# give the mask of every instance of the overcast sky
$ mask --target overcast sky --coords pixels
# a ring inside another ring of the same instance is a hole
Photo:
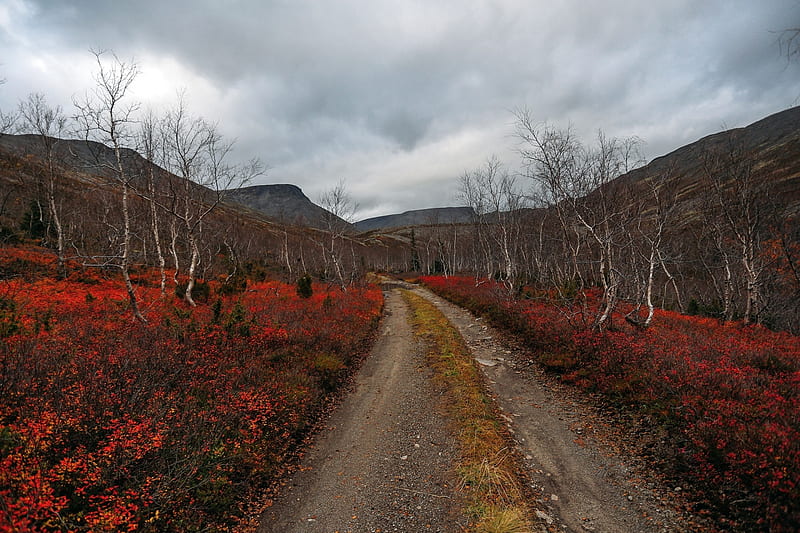
[[[357,218],[457,203],[458,176],[496,154],[513,172],[520,167],[515,150],[513,109],[528,108],[536,120],[573,128],[589,142],[599,128],[612,137],[639,136],[649,160],[720,129],[742,126],[797,104],[800,96],[800,62],[788,63],[778,44],[781,29],[800,27],[800,0],[451,0],[228,0],[78,0],[64,1],[0,0],[0,79],[0,110],[10,110],[31,91],[43,92],[49,101],[71,111],[73,97],[91,88],[94,69],[91,49],[108,49],[141,67],[133,98],[159,111],[175,102],[177,92],[184,88],[193,113],[218,122],[223,134],[236,140],[235,156],[243,160],[258,156],[271,169],[258,183],[295,183],[313,200],[342,179],[360,207]]]

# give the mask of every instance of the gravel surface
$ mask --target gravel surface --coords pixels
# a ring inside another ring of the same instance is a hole
[[[696,518],[680,511],[684,504],[673,488],[661,486],[655,477],[648,478],[648,473],[634,467],[640,459],[626,456],[614,445],[614,435],[601,435],[604,427],[613,428],[614,422],[605,419],[589,405],[575,398],[575,392],[557,384],[500,333],[467,311],[421,288],[414,291],[432,301],[459,330],[485,374],[525,460],[540,509],[537,514],[551,531],[623,533],[636,532],[678,532],[699,531]]]
[[[300,470],[281,490],[278,498],[262,517],[260,532],[452,532],[461,531],[466,521],[460,514],[460,504],[454,491],[455,477],[453,470],[457,455],[454,438],[450,432],[449,424],[439,409],[439,394],[430,383],[430,371],[425,367],[423,347],[416,340],[408,321],[406,305],[397,291],[387,291],[382,333],[372,353],[363,365],[352,392],[343,402],[329,420],[327,430],[321,432],[304,459]]]
[[[297,472],[263,516],[260,532],[464,532],[467,521],[461,514],[453,468],[458,458],[448,421],[438,409],[440,392],[432,388],[422,346],[418,344],[409,325],[407,307],[397,290],[386,290],[386,311],[382,333],[371,356],[365,361],[352,392],[330,418],[328,431],[322,431]],[[585,397],[545,374],[515,342],[473,315],[421,288],[399,283],[433,302],[460,331],[487,378],[488,384],[516,441],[536,499],[532,503],[542,529],[553,532],[660,533],[707,531],[698,518],[687,514],[679,487],[663,486],[641,458],[625,454],[615,419],[605,417]]]

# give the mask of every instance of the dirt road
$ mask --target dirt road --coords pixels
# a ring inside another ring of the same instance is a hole
[[[437,409],[439,393],[431,387],[422,348],[418,346],[407,320],[407,307],[396,290],[388,291],[382,336],[361,370],[353,391],[329,421],[329,430],[322,433],[310,451],[301,470],[282,491],[281,497],[264,515],[260,532],[377,532],[462,531],[466,521],[460,513],[453,467],[457,456],[449,424]],[[613,448],[594,438],[596,415],[586,406],[571,401],[549,380],[481,320],[425,290],[412,289],[434,303],[460,331],[483,370],[525,459],[537,498],[535,503],[542,530],[577,532],[680,532],[697,530],[689,519],[673,510],[669,489],[650,480],[635,477],[628,461]]]
[[[670,488],[659,486],[655,479],[643,479],[641,471],[635,472],[631,465],[632,459],[623,457],[612,447],[592,437],[599,425],[613,423],[601,420],[589,405],[573,401],[569,392],[545,377],[542,370],[520,357],[520,352],[502,341],[503,336],[468,312],[421,288],[415,288],[415,292],[431,300],[458,329],[487,377],[496,398],[527,462],[526,466],[540,498],[538,515],[552,530],[576,532],[584,531],[613,532],[677,532],[698,531],[693,518],[677,513]]]
[[[455,494],[452,467],[455,463],[454,439],[449,431],[449,424],[438,410],[438,394],[430,384],[430,371],[425,367],[423,350],[417,343],[407,319],[407,307],[397,290],[386,294],[386,310],[380,339],[362,368],[353,391],[336,411],[304,460],[302,468],[282,491],[279,500],[265,512],[259,532],[304,532],[458,532],[466,521],[459,516],[460,507]]]

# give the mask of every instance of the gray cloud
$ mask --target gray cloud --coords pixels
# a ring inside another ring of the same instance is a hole
[[[225,132],[238,139],[236,153],[243,158],[258,155],[273,168],[265,181],[297,183],[313,198],[344,177],[362,206],[362,216],[453,203],[458,175],[495,152],[514,169],[512,109],[527,106],[537,118],[561,125],[571,122],[587,139],[600,127],[612,135],[642,137],[647,143],[647,156],[655,157],[723,127],[739,127],[797,102],[799,65],[788,65],[779,53],[776,30],[800,25],[800,9],[795,0],[730,0],[641,2],[637,0],[538,2],[524,0],[368,1],[349,0],[321,2],[311,0],[233,1],[79,1],[9,0],[0,3],[0,76],[9,80],[0,90],[0,109],[11,107],[29,91],[41,91],[67,106],[71,95],[90,84],[89,47],[114,49],[122,58],[136,57],[149,86],[142,89],[143,96],[167,101],[184,86],[195,111],[219,122]]]

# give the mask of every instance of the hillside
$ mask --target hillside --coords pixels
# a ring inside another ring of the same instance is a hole
[[[306,271],[325,277],[329,259],[320,250],[320,242],[331,243],[324,230],[315,227],[297,226],[235,202],[224,201],[202,223],[204,275],[211,275],[241,267],[291,279]],[[111,264],[118,259],[118,243],[123,225],[120,203],[121,186],[110,170],[113,152],[102,144],[77,140],[56,140],[53,186],[69,256],[97,266]],[[55,229],[50,219],[46,192],[48,171],[40,139],[33,135],[0,135],[0,246],[29,241],[55,248],[56,238]],[[151,168],[155,169],[160,243],[170,249],[170,263],[185,266],[189,252],[185,222],[176,225],[172,209],[184,213],[187,189],[190,193],[192,216],[202,212],[203,199],[215,197],[208,189],[175,176],[151,163],[133,150],[124,150],[123,155],[131,176],[132,194],[130,200],[134,254],[131,260],[138,264],[157,264],[145,173]],[[396,262],[394,249],[401,245],[392,240],[373,239],[367,242],[339,237],[337,241],[351,246],[346,266],[347,272],[374,265],[384,268],[387,261]],[[284,186],[284,191],[297,202],[293,207],[277,198],[278,206],[286,206],[285,213],[315,213],[318,222],[326,211],[314,205],[295,186]],[[387,241],[393,250],[386,254]]]
[[[759,181],[759,187],[770,188],[772,207],[783,217],[800,216],[800,112],[800,107],[794,107],[766,117],[750,125],[712,134],[654,159],[648,164],[622,175],[609,185],[612,194],[642,205],[646,211],[652,208],[649,182],[664,177],[668,189],[675,191],[677,202],[675,219],[678,225],[696,222],[703,208],[704,195],[708,192],[703,185],[708,154],[730,154],[733,150],[747,155],[753,174]],[[444,207],[409,211],[366,219],[355,223],[356,229],[361,232],[376,231],[391,233],[414,226],[431,226],[467,223],[473,220],[475,214],[469,207]],[[538,210],[526,210],[526,216],[537,217]]]
[[[794,107],[767,117],[745,127],[728,130],[707,136],[693,143],[684,146],[618,178],[615,183],[631,190],[634,197],[642,200],[649,194],[648,181],[664,176],[677,193],[679,218],[680,223],[689,223],[695,221],[702,210],[703,181],[708,153],[729,154],[735,150],[746,155],[760,186],[769,187],[773,206],[785,217],[800,215],[800,107]]]
[[[224,196],[230,207],[236,210],[237,204],[256,212],[259,218],[266,217],[282,224],[327,230],[329,213],[309,200],[299,187],[289,184],[271,184],[245,187],[225,191]],[[55,158],[59,167],[69,172],[86,177],[95,176],[91,180],[98,183],[96,177],[114,178],[115,155],[111,149],[97,142],[71,139],[55,139],[54,144]],[[45,155],[38,135],[24,134],[22,135],[0,135],[0,152],[17,157],[42,159]],[[133,149],[123,149],[122,154],[124,163],[134,178],[150,165],[154,165]],[[156,165],[156,176],[163,178],[175,177]],[[349,229],[350,225],[336,217],[336,224],[345,224]],[[199,185],[195,185],[198,191],[204,188]]]
[[[112,169],[115,164],[115,157],[112,149],[94,141],[71,139],[53,139],[54,156],[59,166],[66,170],[100,176],[108,178],[113,177]],[[0,138],[0,152],[19,157],[30,157],[43,158],[45,154],[39,136],[30,134],[15,135],[3,134]],[[142,168],[148,164],[152,164],[134,150],[130,149],[122,149],[122,159],[131,168]]]

